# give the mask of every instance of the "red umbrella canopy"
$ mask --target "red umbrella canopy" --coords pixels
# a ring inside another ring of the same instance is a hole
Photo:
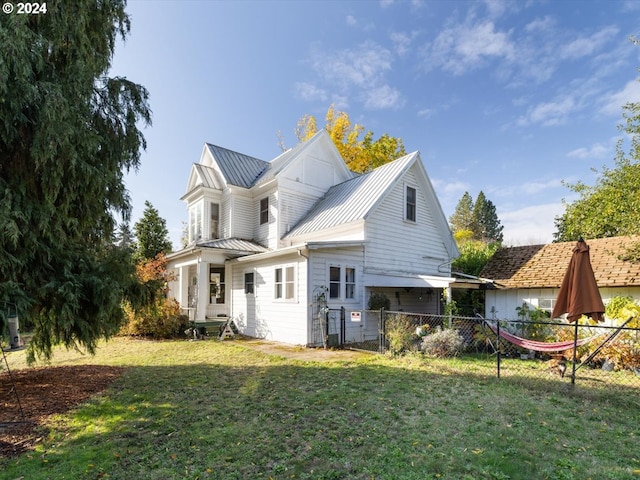
[[[597,321],[603,321],[605,309],[600,294],[590,261],[589,247],[584,240],[580,239],[574,248],[572,256],[555,303],[552,318],[556,318],[567,312],[569,322],[576,322],[583,314]]]

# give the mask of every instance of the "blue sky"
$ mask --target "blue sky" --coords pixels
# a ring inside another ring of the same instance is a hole
[[[640,100],[640,48],[629,41],[630,34],[640,37],[640,1],[426,1],[152,1],[132,0],[127,6],[132,22],[131,35],[116,48],[111,75],[123,75],[149,89],[154,126],[143,130],[148,143],[139,172],[126,176],[137,221],[148,199],[166,220],[174,246],[178,247],[187,206],[178,199],[184,194],[191,164],[198,162],[205,141],[269,161],[281,153],[278,131],[289,148],[296,144],[295,125],[304,114],[313,114],[321,124],[331,103],[378,136],[385,133],[402,138],[407,152],[419,150],[447,218],[466,190],[475,198],[481,190],[495,204],[507,245],[551,242],[555,217],[563,212],[562,199],[573,200],[572,193],[562,182],[595,183],[594,169],[613,165],[624,103]]]

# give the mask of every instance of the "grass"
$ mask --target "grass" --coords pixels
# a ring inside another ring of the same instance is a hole
[[[493,363],[481,359],[437,361],[411,357],[403,359],[364,355],[357,360],[312,362],[264,354],[244,347],[242,342],[153,342],[116,339],[102,346],[95,357],[84,357],[74,352],[59,351],[55,356],[55,365],[84,363],[128,366],[125,373],[106,393],[68,414],[52,419],[50,434],[35,452],[0,463],[1,478],[50,479],[387,479],[640,479],[640,456],[637,452],[639,415],[638,390],[618,391],[585,387],[568,391],[565,384],[523,376],[495,379]],[[23,367],[23,359],[14,352],[10,359],[12,369]]]

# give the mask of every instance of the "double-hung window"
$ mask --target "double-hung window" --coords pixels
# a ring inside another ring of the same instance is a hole
[[[245,272],[244,276],[245,294],[253,294],[255,293],[254,272],[252,271],[250,272]]]
[[[266,197],[262,199],[260,201],[259,224],[261,225],[265,224],[269,222],[269,199],[270,198]]]
[[[210,239],[219,239],[219,204],[215,203],[211,203],[210,206],[211,211],[210,212]]]
[[[412,222],[416,222],[416,199],[417,197],[415,188],[408,186],[406,188],[406,195],[405,218],[406,220]]]
[[[354,300],[356,297],[356,271],[355,267],[329,266],[329,298],[336,300]]]
[[[295,285],[294,266],[287,266],[285,267],[280,267],[275,269],[274,280],[275,287],[274,294],[275,299],[293,300],[295,297]]]
[[[329,271],[329,299],[337,299],[341,298],[341,277],[340,273],[341,271],[341,267],[335,266],[330,266]]]
[[[345,267],[344,271],[345,289],[345,299],[355,299],[355,268]]]
[[[210,289],[210,304],[225,304],[225,272],[224,268],[210,267],[209,271],[210,277],[209,281]]]

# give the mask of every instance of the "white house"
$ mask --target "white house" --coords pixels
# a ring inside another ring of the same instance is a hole
[[[508,247],[497,250],[479,276],[495,281],[496,289],[486,291],[485,316],[489,318],[517,319],[516,307],[520,307],[525,303],[531,308],[537,307],[551,314],[561,284],[572,255],[576,242],[563,242],[540,245]],[[585,240],[590,249],[590,259],[596,280],[604,303],[616,296],[630,296],[640,302],[640,265],[624,259],[624,253],[628,247],[640,241],[640,236],[621,236],[616,237]]]
[[[199,163],[192,166],[183,200],[187,202],[189,246],[169,256],[169,267],[178,279],[170,284],[170,292],[196,321],[231,316],[241,332],[250,336],[267,338],[292,344],[312,345],[319,343],[316,320],[323,306],[331,309],[343,307],[349,312],[345,340],[356,339],[373,326],[366,324],[366,315],[349,314],[366,310],[371,292],[378,291],[387,295],[394,310],[440,313],[441,293],[452,284],[450,265],[459,252],[418,152],[414,152],[360,176],[349,170],[326,132],[322,130],[312,138],[268,162],[205,143]]]

